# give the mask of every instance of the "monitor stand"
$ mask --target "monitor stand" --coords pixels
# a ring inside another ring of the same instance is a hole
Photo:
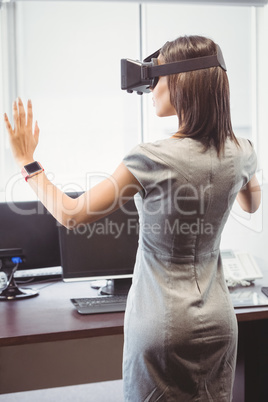
[[[9,257],[10,256],[6,257],[6,254],[8,254],[8,250],[2,250],[2,255],[0,255],[0,268],[2,272],[6,275],[6,287],[0,293],[0,301],[14,300],[36,296],[40,293],[35,290],[28,288],[19,288],[16,283],[14,275],[18,267],[19,263],[13,263]]]
[[[123,295],[128,294],[130,288],[132,283],[132,278],[117,278],[119,279],[107,280],[107,284],[104,286],[100,287],[99,292],[100,295]]]
[[[14,300],[36,296],[39,294],[38,291],[28,288],[19,288],[16,283],[14,279],[13,277],[11,281],[9,280],[8,286],[0,293],[0,301],[3,300]]]

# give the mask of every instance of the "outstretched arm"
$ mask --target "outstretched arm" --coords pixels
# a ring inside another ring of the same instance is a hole
[[[114,211],[135,195],[141,188],[140,184],[122,162],[112,175],[86,192],[76,199],[72,199],[51,183],[43,172],[29,179],[28,182],[40,200],[53,216],[63,225],[67,227],[73,228],[81,222],[92,222]],[[9,135],[11,146],[15,160],[21,168],[26,165],[34,161],[34,152],[37,146],[39,137],[39,129],[36,122],[32,132],[32,104],[28,100],[27,109],[27,117],[22,102],[19,98],[18,103],[14,102],[13,105],[14,129],[12,127],[5,113],[5,122]]]
[[[255,174],[251,179],[239,192],[236,198],[239,204],[244,211],[251,213],[253,213],[259,208],[261,200],[261,190]]]

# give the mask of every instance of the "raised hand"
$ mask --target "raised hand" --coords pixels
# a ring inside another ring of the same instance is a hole
[[[36,121],[33,129],[33,121],[32,104],[30,100],[27,103],[27,117],[25,112],[24,105],[19,97],[18,100],[13,102],[13,109],[14,129],[13,129],[5,112],[4,117],[7,130],[9,134],[9,138],[13,154],[16,161],[20,167],[25,165],[34,161],[33,155],[38,143],[39,137],[39,127]]]

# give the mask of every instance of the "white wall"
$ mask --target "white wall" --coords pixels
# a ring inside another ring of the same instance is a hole
[[[262,170],[264,181],[268,182],[268,136],[268,53],[267,49],[268,37],[268,5],[257,10],[257,53],[258,61],[257,65],[258,79],[258,91],[257,95],[258,109],[258,137],[259,169]]]

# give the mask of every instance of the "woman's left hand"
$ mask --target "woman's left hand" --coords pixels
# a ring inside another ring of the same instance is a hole
[[[32,105],[30,100],[28,101],[27,106],[27,118],[23,104],[19,97],[18,102],[13,102],[13,109],[14,127],[14,131],[6,114],[4,116],[7,130],[9,134],[9,138],[13,154],[16,161],[21,168],[25,165],[34,161],[33,155],[38,143],[39,137],[39,128],[36,121],[33,131],[32,124]]]

